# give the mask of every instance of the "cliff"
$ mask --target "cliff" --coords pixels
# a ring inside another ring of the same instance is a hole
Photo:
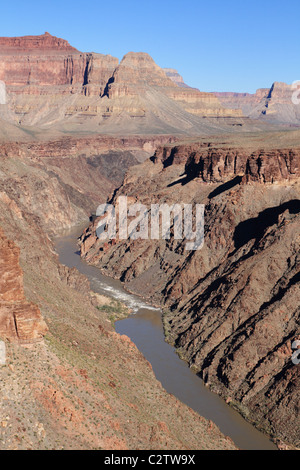
[[[174,164],[184,164],[186,177],[189,181],[195,178],[199,178],[203,181],[213,183],[224,182],[238,176],[245,181],[259,181],[265,183],[271,183],[291,180],[299,178],[300,158],[300,154],[299,149],[277,149],[273,150],[265,149],[261,149],[251,152],[242,149],[230,148],[216,148],[207,146],[204,144],[193,144],[189,146],[187,145],[168,147],[161,147],[156,150],[153,158],[154,162],[161,161],[165,167]]]
[[[33,303],[27,301],[24,294],[23,279],[23,274],[19,264],[20,250],[12,241],[8,240],[0,227],[0,328],[0,337],[5,340],[16,341],[23,343],[30,343],[42,340],[43,336],[47,332],[47,327],[42,318],[39,308]]]
[[[91,94],[98,96],[102,95],[106,84],[118,63],[118,59],[100,54],[88,53],[81,53],[70,45],[64,40],[46,33],[42,36],[32,36],[16,38],[0,38],[0,78],[6,85],[8,94],[47,95],[78,93]]]

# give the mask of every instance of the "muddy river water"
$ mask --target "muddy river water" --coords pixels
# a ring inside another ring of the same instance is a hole
[[[77,236],[82,232],[77,228],[55,240],[56,249],[59,255],[60,262],[70,267],[75,267],[90,280],[92,290],[119,300],[125,303],[133,312],[128,318],[116,322],[116,332],[129,336],[150,363],[157,378],[166,390],[204,417],[213,421],[225,435],[229,436],[240,449],[247,450],[275,450],[276,446],[271,442],[267,436],[260,432],[247,422],[221,398],[206,387],[203,382],[177,355],[174,348],[165,342],[164,337],[160,310],[149,305],[140,298],[125,291],[121,283],[103,275],[99,269],[88,265],[80,258],[77,243]]]

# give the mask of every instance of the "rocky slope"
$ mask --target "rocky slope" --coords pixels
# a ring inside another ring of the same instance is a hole
[[[151,154],[151,150],[159,143],[175,141],[171,136],[149,137],[114,138],[106,136],[99,137],[71,138],[47,141],[35,141],[20,143],[9,142],[0,144],[0,153],[2,161],[2,176],[0,184],[0,190],[2,194],[13,199],[18,198],[18,204],[40,217],[41,223],[52,233],[69,228],[74,225],[88,219],[89,216],[116,186],[120,184],[128,167],[137,164]],[[45,201],[51,206],[51,210],[45,211],[44,205]],[[36,188],[34,195],[31,188]]]
[[[299,421],[299,366],[293,364],[291,344],[300,335],[299,322],[299,165],[300,147],[298,134],[298,145],[285,146],[291,135],[274,136],[265,148],[257,137],[242,146],[231,140],[216,142],[204,140],[160,147],[150,160],[128,171],[123,184],[115,193],[111,202],[116,202],[119,195],[128,195],[129,204],[137,201],[149,207],[151,203],[205,203],[205,244],[200,251],[188,251],[184,249],[186,240],[175,240],[172,228],[170,240],[115,240],[102,243],[95,235],[97,218],[81,237],[81,253],[87,261],[102,268],[104,272],[123,281],[128,289],[168,307],[164,319],[166,336],[178,349],[180,353],[211,387],[259,427],[288,443],[299,447],[298,425]]]
[[[210,422],[202,418],[166,392],[155,378],[151,367],[129,338],[115,334],[105,309],[97,310],[98,300],[91,296],[88,281],[75,270],[60,265],[49,234],[86,220],[89,210],[81,204],[90,197],[77,188],[78,180],[71,186],[69,176],[70,165],[55,166],[55,159],[59,160],[59,151],[49,144],[32,148],[12,143],[1,146],[0,171],[1,180],[0,197],[0,339],[5,340],[7,361],[0,369],[1,380],[0,401],[0,449],[6,449],[199,449],[235,449],[234,445]],[[75,149],[63,159],[72,161],[73,175],[82,175],[84,189],[89,173]],[[90,191],[93,195],[103,180],[90,181]],[[106,298],[109,313],[112,308]]]

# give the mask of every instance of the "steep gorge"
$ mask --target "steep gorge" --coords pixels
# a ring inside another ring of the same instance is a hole
[[[61,149],[51,145],[32,143],[32,150],[25,145],[6,144],[1,147],[0,170],[1,181],[0,196],[0,253],[0,339],[6,342],[6,365],[0,367],[1,382],[0,399],[0,448],[8,450],[27,449],[167,449],[236,449],[232,441],[224,436],[214,424],[202,418],[165,391],[155,378],[152,368],[128,337],[116,334],[105,311],[96,309],[100,302],[91,295],[88,280],[75,270],[59,264],[50,236],[77,223],[87,223],[93,203],[85,192],[91,172],[81,153],[85,144],[79,143],[79,151],[64,156],[65,167],[60,160]],[[110,174],[109,186],[105,186],[99,175],[104,171],[99,154],[99,173],[98,178],[90,180],[89,194],[105,199],[115,181]],[[71,187],[69,174],[71,165],[75,176],[81,174],[83,184],[80,192],[76,180]],[[122,153],[115,150],[115,156],[108,159],[112,162],[115,157],[121,169]],[[100,301],[111,311],[110,298],[104,298]]]
[[[168,308],[164,317],[166,338],[177,347],[182,357],[202,376],[206,383],[259,427],[287,442],[299,447],[297,428],[299,400],[297,390],[299,386],[299,367],[291,361],[293,341],[299,337],[299,154],[299,146],[287,147],[282,143],[277,148],[271,144],[264,148],[255,141],[249,146],[239,146],[233,142],[214,143],[203,139],[203,141],[164,146],[157,150],[152,158],[141,165],[129,169],[123,183],[110,202],[116,203],[119,195],[127,195],[129,204],[140,202],[148,207],[153,203],[205,203],[205,244],[201,250],[189,252],[184,249],[186,240],[175,240],[173,230],[169,240],[111,240],[104,243],[95,236],[98,219],[94,221],[81,237],[81,255],[90,263],[99,267],[107,274],[122,280],[126,288]]]

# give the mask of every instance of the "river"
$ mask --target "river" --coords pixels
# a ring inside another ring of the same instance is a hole
[[[247,450],[277,450],[276,446],[268,437],[246,421],[222,399],[206,387],[201,379],[189,368],[187,364],[178,357],[174,348],[165,342],[161,317],[161,310],[153,307],[134,295],[126,292],[121,282],[110,278],[103,275],[98,268],[89,265],[80,258],[77,243],[77,236],[82,232],[77,228],[55,240],[56,249],[61,263],[70,267],[75,267],[89,279],[92,291],[123,301],[134,312],[127,318],[116,322],[115,326],[117,333],[128,335],[152,366],[155,375],[167,392],[171,393],[202,416],[213,421],[225,435],[229,436],[240,449]]]

